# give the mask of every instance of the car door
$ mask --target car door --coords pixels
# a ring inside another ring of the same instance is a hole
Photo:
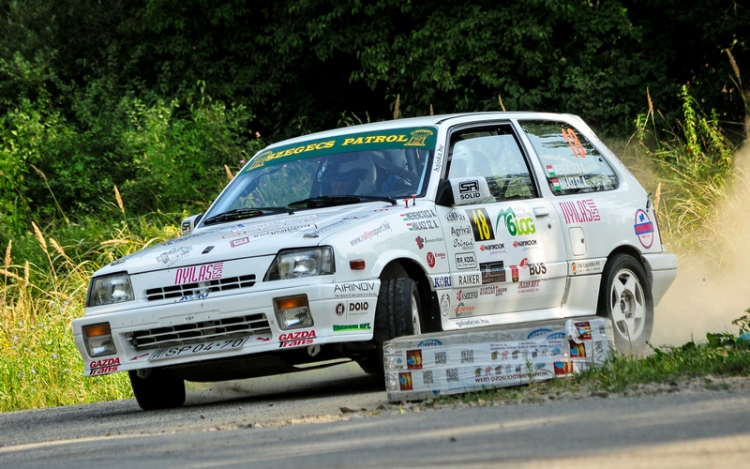
[[[440,207],[444,230],[452,276],[449,318],[454,319],[529,311],[537,311],[532,320],[546,317],[543,310],[559,309],[563,296],[567,274],[567,259],[559,215],[550,202],[541,198],[525,154],[510,124],[501,123],[455,130],[450,137],[447,174],[449,179],[472,177],[480,177],[486,180],[491,196],[483,200],[469,201],[453,207]],[[477,324],[505,322],[496,318],[488,321],[478,321]],[[547,316],[555,314],[549,310]]]

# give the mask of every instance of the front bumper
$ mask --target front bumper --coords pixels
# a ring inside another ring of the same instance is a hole
[[[144,304],[122,304],[119,310],[90,315],[73,321],[74,340],[84,360],[84,374],[90,376],[132,370],[183,365],[207,360],[232,359],[248,355],[272,352],[314,345],[367,341],[373,338],[373,326],[379,281],[371,280],[368,292],[355,296],[341,292],[336,283],[323,283],[271,290],[221,294],[211,297],[156,305]],[[314,326],[300,329],[284,330],[280,328],[274,312],[274,298],[306,294]],[[109,322],[116,355],[89,357],[82,331],[83,326]]]

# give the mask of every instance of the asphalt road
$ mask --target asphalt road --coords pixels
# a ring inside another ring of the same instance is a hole
[[[654,396],[545,401],[541,404],[517,404],[486,407],[437,408],[388,405],[380,381],[364,375],[351,365],[317,372],[216,385],[191,390],[184,408],[154,412],[141,412],[134,400],[0,414],[0,468],[180,468],[242,468],[393,467],[453,467],[638,468],[747,467],[750,456],[750,392],[676,392]]]

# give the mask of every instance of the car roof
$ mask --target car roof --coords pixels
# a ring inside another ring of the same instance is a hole
[[[314,140],[366,132],[404,128],[425,127],[434,127],[444,123],[452,123],[459,124],[486,121],[517,119],[534,119],[575,121],[582,124],[583,122],[578,116],[570,114],[535,112],[475,112],[473,113],[456,113],[396,119],[344,127],[308,134],[277,142],[268,146],[263,150]]]

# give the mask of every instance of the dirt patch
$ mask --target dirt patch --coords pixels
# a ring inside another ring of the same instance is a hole
[[[701,252],[679,256],[678,274],[674,283],[656,309],[654,333],[651,340],[654,345],[681,345],[687,341],[706,342],[706,333],[730,332],[735,334],[739,329],[730,322],[744,315],[750,304],[750,276],[746,270],[750,262],[750,218],[745,215],[750,203],[750,145],[735,154],[735,175],[724,202],[713,210],[710,223],[704,234],[706,241]]]

